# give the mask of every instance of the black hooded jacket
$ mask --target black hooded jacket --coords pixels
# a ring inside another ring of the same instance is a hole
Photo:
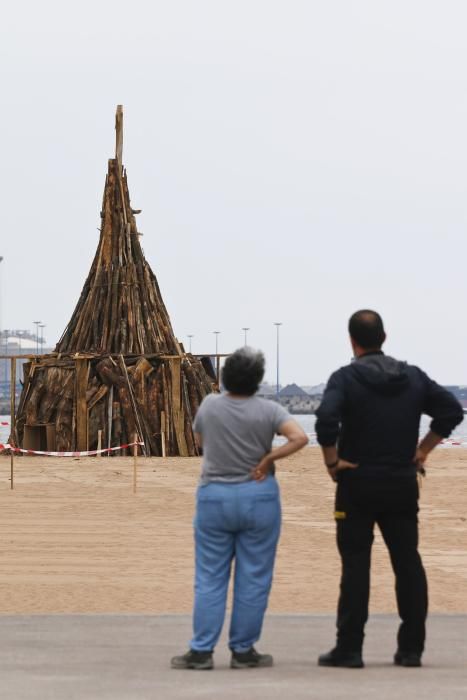
[[[414,457],[418,440],[421,414],[426,414],[432,417],[430,429],[445,439],[463,419],[463,408],[452,394],[432,380],[419,368],[385,355],[382,351],[368,353],[332,374],[327,385],[322,402],[317,412],[316,433],[320,446],[334,446],[337,442],[339,458],[359,464],[358,469],[341,472],[347,478],[352,473],[351,478],[374,476],[413,476],[416,472]]]

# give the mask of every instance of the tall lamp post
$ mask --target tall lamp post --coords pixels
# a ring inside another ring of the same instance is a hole
[[[40,344],[41,350],[41,354],[43,354],[43,342],[44,344],[43,330],[46,326],[46,324],[40,324],[39,326],[41,330]]]
[[[243,327],[242,329],[244,333],[244,345],[247,346],[247,332],[251,329],[248,327]]]
[[[217,384],[219,388],[220,386],[220,359],[218,355],[218,336],[220,335],[220,331],[213,331],[213,332],[215,336],[215,343],[216,365],[216,370]]]
[[[4,354],[8,356],[8,346],[9,332],[6,328],[4,331],[5,347]],[[9,360],[5,359],[4,364],[4,380],[6,386],[8,379],[8,361]]]
[[[38,356],[39,352],[39,327],[41,323],[41,321],[33,321],[33,322],[36,327],[36,353]]]
[[[279,352],[280,348],[279,339],[279,329],[283,322],[273,322],[276,327],[276,367],[277,371],[276,380],[276,398],[279,399],[279,385],[280,387],[279,380]]]
[[[213,333],[215,336],[215,351],[216,357],[218,354],[218,336],[220,335],[220,331],[213,331]]]
[[[191,355],[192,349],[192,338],[195,336],[192,334],[188,334],[187,336],[189,339],[189,351]]]

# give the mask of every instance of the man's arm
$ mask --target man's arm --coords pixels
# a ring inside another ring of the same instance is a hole
[[[442,438],[447,438],[458,424],[461,423],[464,417],[462,406],[452,393],[432,380],[425,373],[426,389],[426,394],[422,412],[432,417],[430,429]]]
[[[426,459],[432,450],[445,438],[449,437],[456,426],[464,420],[464,412],[461,405],[454,395],[449,391],[435,382],[422,372],[427,387],[425,400],[422,411],[432,418],[430,425],[430,429],[423,439],[419,442],[415,456],[415,461],[420,472],[424,472],[424,466]]]
[[[422,412],[432,417],[429,431],[420,442],[417,448],[415,459],[417,466],[420,471],[424,471],[424,464],[429,453],[445,438],[449,437],[452,431],[464,418],[463,410],[461,405],[452,393],[429,378],[426,374],[422,373],[427,386],[426,396]]]
[[[316,412],[316,422],[315,427],[318,443],[323,447],[335,447],[339,434],[344,402],[344,394],[342,378],[339,371],[332,374],[328,382],[320,405]]]
[[[336,446],[337,441],[339,434],[343,408],[344,404],[344,392],[342,380],[339,372],[335,372],[330,378],[324,393],[322,401],[316,413],[317,419],[315,427],[318,442],[322,450],[324,462],[328,470],[330,477],[335,481],[337,478],[337,472],[342,469],[358,467],[358,465],[339,459]]]

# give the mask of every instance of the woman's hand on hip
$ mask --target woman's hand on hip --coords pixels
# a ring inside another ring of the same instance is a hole
[[[252,475],[254,480],[261,481],[265,479],[269,474],[273,461],[269,455],[265,455],[252,471]]]

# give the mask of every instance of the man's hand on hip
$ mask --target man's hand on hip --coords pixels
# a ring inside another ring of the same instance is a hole
[[[328,473],[333,481],[337,481],[337,476],[338,472],[347,469],[354,469],[358,467],[358,464],[349,462],[345,460],[339,459],[336,465],[332,467],[328,467]]]

